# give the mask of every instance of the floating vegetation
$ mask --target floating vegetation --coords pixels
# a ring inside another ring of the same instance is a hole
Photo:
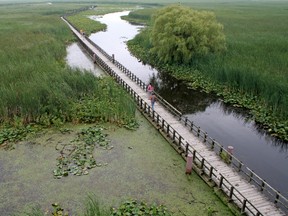
[[[135,129],[139,128],[139,123],[135,120],[137,119],[129,119],[131,120],[126,122],[128,123],[124,124],[124,126],[125,128],[131,130],[137,130]]]
[[[14,149],[13,144],[15,142],[22,140],[29,134],[30,136],[34,134],[41,129],[37,128],[39,127],[35,127],[31,125],[25,126],[21,125],[23,126],[19,126],[11,127],[13,126],[8,127],[4,127],[0,129],[0,147],[2,147],[6,150],[10,150]]]
[[[109,150],[113,148],[113,146],[109,146],[109,141],[106,137],[108,136],[102,132],[104,130],[103,127],[98,126],[94,126],[86,129],[83,129],[78,133],[76,138],[67,144],[63,144],[61,149],[59,146],[59,142],[56,146],[56,149],[60,151],[60,155],[57,159],[58,163],[57,162],[57,167],[53,172],[55,178],[61,178],[69,175],[69,173],[75,175],[80,176],[89,174],[89,170],[97,166],[101,166],[104,164],[96,163],[93,153],[95,146],[99,146],[105,149]]]
[[[142,201],[132,200],[128,200],[124,202],[117,208],[112,208],[112,213],[110,214],[114,216],[136,215],[141,215],[148,216],[152,215],[157,216],[167,216],[171,215],[168,211],[165,206],[161,205],[157,205],[155,204],[149,205],[146,203]]]

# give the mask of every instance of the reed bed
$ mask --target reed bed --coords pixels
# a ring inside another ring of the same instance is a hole
[[[216,15],[218,21],[224,25],[224,32],[226,36],[227,51],[220,55],[210,55],[200,59],[195,59],[187,65],[164,65],[156,61],[149,53],[151,46],[149,39],[149,29],[144,30],[131,41],[128,42],[129,48],[133,53],[144,62],[151,64],[159,69],[167,72],[179,79],[188,81],[192,87],[198,87],[207,92],[213,91],[224,98],[225,102],[248,108],[255,121],[261,123],[273,136],[277,136],[284,140],[288,141],[288,111],[287,107],[288,103],[288,72],[287,68],[288,64],[288,43],[287,39],[288,25],[287,3],[283,2],[251,2],[246,1],[225,3],[221,1],[217,1],[212,3],[202,2],[191,2],[185,4],[195,9],[213,11]],[[132,20],[136,13],[140,13],[136,20],[143,19],[148,19],[142,14],[146,12],[147,16],[151,15],[151,11],[143,11],[141,12],[134,11],[130,18]]]
[[[95,77],[89,72],[72,69],[66,66],[64,59],[66,54],[66,44],[73,40],[73,36],[70,30],[60,18],[64,11],[74,10],[84,5],[61,4],[51,5],[44,3],[42,4],[0,5],[0,25],[1,29],[0,34],[1,39],[0,44],[1,49],[0,54],[0,73],[1,77],[0,82],[0,122],[13,122],[16,117],[21,117],[24,124],[33,122],[51,124],[56,119],[61,122],[72,121],[75,116],[74,107],[85,102],[91,101],[101,108],[104,109],[114,107],[109,112],[99,110],[99,115],[97,119],[104,119],[109,121],[129,118],[134,115],[130,113],[136,111],[130,99],[122,93],[116,94],[119,88],[110,81],[105,81]],[[97,105],[98,101],[93,99],[96,95],[101,95],[104,97],[110,97],[106,100],[102,99],[102,105]],[[104,82],[106,87],[110,89],[110,95],[102,92],[106,89],[102,87]],[[117,105],[109,106],[111,101]],[[85,101],[81,99],[85,97]],[[114,100],[113,97],[118,98]]]

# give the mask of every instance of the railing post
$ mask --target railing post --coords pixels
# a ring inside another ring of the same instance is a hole
[[[215,140],[213,138],[211,145],[211,150],[213,150],[215,146]]]
[[[200,167],[201,171],[201,174],[199,175],[203,175],[204,173],[204,164],[205,160],[206,159],[202,158]]]
[[[261,185],[261,191],[263,191],[265,186],[265,180],[262,180]]]
[[[188,117],[186,115],[185,118],[185,126],[187,126]]]
[[[169,137],[170,135],[169,134],[170,126],[171,125],[167,124],[167,133]]]
[[[194,125],[192,120],[190,127],[191,132],[193,129],[193,127]]]
[[[248,180],[250,183],[253,178],[253,173],[251,169],[250,171],[249,180]]]
[[[221,175],[219,185],[219,186],[217,187],[222,188],[223,180],[224,177]]]
[[[200,127],[198,127],[197,133],[197,137],[201,136],[200,135]]]
[[[242,169],[242,163],[241,160],[238,166],[238,171],[239,173]]]
[[[181,146],[182,137],[179,135],[179,146]]]
[[[235,187],[231,186],[229,196],[229,202],[233,201],[232,197],[233,195],[234,188]]]
[[[244,213],[245,211],[247,200],[248,199],[244,199],[241,210],[241,213]]]
[[[211,181],[212,180],[213,172],[214,167],[212,165],[210,168],[209,175],[209,179],[207,180]]]
[[[223,151],[223,147],[222,145],[219,151],[219,155],[220,157]]]
[[[203,140],[205,144],[207,140],[207,132],[205,132],[204,136],[204,140]]]
[[[278,190],[276,194],[276,199],[274,201],[275,204],[278,203],[279,197],[280,192]]]
[[[157,115],[157,125],[159,122],[159,115]]]
[[[186,142],[185,153],[186,158],[188,155],[189,148],[189,144],[190,143]]]
[[[112,55],[112,62],[114,65],[115,61],[115,57],[113,53]]]

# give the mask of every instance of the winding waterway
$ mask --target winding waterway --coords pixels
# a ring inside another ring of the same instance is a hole
[[[164,74],[152,68],[148,65],[144,65],[129,53],[125,42],[133,38],[142,27],[135,25],[131,25],[127,21],[121,20],[120,16],[127,15],[129,11],[124,11],[105,15],[101,17],[91,17],[91,19],[97,20],[107,25],[107,31],[93,34],[89,37],[110,55],[114,54],[115,58],[144,82],[149,83],[152,79],[155,84],[158,93],[177,108],[198,126],[207,132],[209,136],[213,138],[225,147],[230,146],[234,146],[234,155],[247,166],[254,171],[270,185],[281,192],[284,196],[288,197],[288,157],[287,144],[275,139],[267,134],[256,125],[253,121],[248,120],[244,111],[225,104],[214,96],[189,89],[182,83],[176,81]],[[69,65],[77,66],[78,55],[83,57],[83,51],[79,48],[74,50],[70,48],[68,51],[67,61]],[[84,69],[91,70],[91,66],[92,60],[86,57],[90,63],[85,63],[81,59],[79,67]]]

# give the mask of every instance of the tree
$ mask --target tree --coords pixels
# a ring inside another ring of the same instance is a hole
[[[185,7],[177,5],[171,5],[157,11],[152,20],[150,41],[152,45],[151,52],[157,56],[162,63],[189,63],[195,58],[202,57],[210,53],[217,53],[226,49],[225,40],[225,36],[223,32],[223,25],[217,22],[214,13],[206,11],[198,11]]]

